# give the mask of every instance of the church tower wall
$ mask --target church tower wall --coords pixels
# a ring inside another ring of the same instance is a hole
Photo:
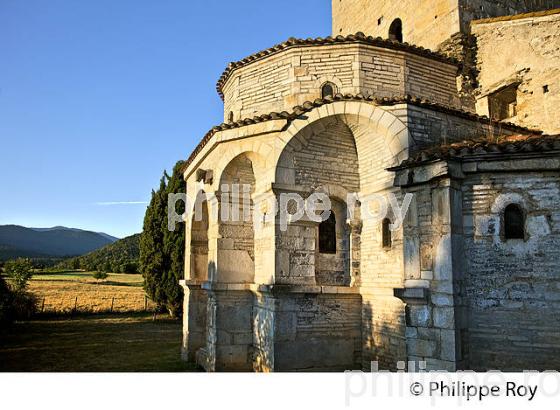
[[[438,49],[440,44],[444,42],[457,33],[468,33],[471,20],[509,15],[550,9],[560,7],[560,0],[435,0],[431,1],[421,0],[388,1],[376,0],[332,0],[333,36],[350,34],[360,31],[368,35],[388,38],[391,25],[396,19],[401,19],[402,26],[403,41],[434,50]]]

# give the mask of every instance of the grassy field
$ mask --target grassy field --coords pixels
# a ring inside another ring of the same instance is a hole
[[[153,322],[151,314],[134,314],[116,315],[85,316],[71,319],[46,320],[17,323],[8,329],[0,330],[0,371],[19,372],[169,372],[194,371],[194,367],[185,363],[180,360],[181,330],[181,321],[161,317]]]
[[[97,282],[92,276],[92,272],[49,272],[45,273],[36,273],[29,283],[29,290],[38,297],[39,311],[45,313],[68,313],[73,311],[85,313],[122,312],[135,312],[152,311],[155,307],[152,302],[148,300],[142,287],[142,276],[129,274],[109,274],[107,280]]]

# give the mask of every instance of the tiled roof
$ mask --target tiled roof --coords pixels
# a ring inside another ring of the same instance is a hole
[[[379,106],[390,106],[405,103],[460,117],[487,124],[491,122],[488,117],[482,116],[465,111],[448,107],[444,105],[430,102],[426,100],[410,96],[387,98],[377,98],[372,96],[368,96],[347,94],[347,95],[338,94],[333,97],[329,97],[322,99],[318,99],[312,102],[305,102],[303,105],[294,107],[291,112],[284,111],[279,113],[275,112],[241,120],[231,123],[223,123],[214,127],[209,131],[205,135],[186,161],[183,167],[183,172],[190,165],[214,135],[218,132],[233,129],[277,119],[285,119],[290,121],[311,110],[317,107],[339,101],[360,101],[371,102]],[[501,122],[501,127],[515,131],[526,133],[538,134],[542,134],[542,132],[521,127],[514,124]]]
[[[301,39],[291,38],[284,42],[264,50],[251,55],[239,61],[230,63],[219,79],[216,87],[218,93],[223,100],[224,97],[222,89],[225,83],[233,71],[239,68],[287,49],[298,47],[327,45],[348,44],[363,44],[407,52],[440,61],[451,64],[458,65],[460,64],[457,60],[440,53],[434,52],[428,49],[410,44],[405,42],[403,43],[378,37],[367,36],[361,32],[346,36],[341,35],[336,37],[316,38]]]
[[[547,10],[535,12],[526,13],[490,18],[474,20],[470,23],[475,24],[485,24],[489,23],[509,21],[535,17],[543,17],[556,14],[560,14],[560,7],[555,9]]]
[[[396,170],[424,164],[441,160],[445,160],[456,159],[461,160],[474,157],[489,155],[506,155],[526,153],[540,153],[556,151],[560,151],[560,135],[551,136],[549,135],[511,135],[491,138],[483,138],[476,140],[469,140],[428,149],[422,151],[410,157],[398,166],[390,170]]]

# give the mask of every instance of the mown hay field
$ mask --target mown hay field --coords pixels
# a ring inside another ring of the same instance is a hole
[[[92,272],[49,272],[45,273],[35,273],[29,284],[29,290],[37,297],[39,312],[56,314],[79,313],[138,312],[151,311],[155,310],[155,304],[148,299],[142,287],[143,280],[141,275],[125,274],[110,274],[106,280],[100,281],[94,280]]]

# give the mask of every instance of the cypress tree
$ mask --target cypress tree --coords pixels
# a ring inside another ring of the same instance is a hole
[[[174,231],[169,231],[166,219],[163,235],[165,260],[164,258],[164,270],[163,285],[165,289],[168,309],[172,315],[178,315],[181,311],[183,295],[182,289],[179,285],[179,281],[184,278],[184,259],[185,237],[185,223],[177,223]],[[174,167],[172,175],[169,179],[166,191],[166,197],[170,194],[186,193],[186,187],[181,170],[183,162],[179,161]],[[176,202],[176,212],[181,216],[185,211],[185,205],[183,201]]]
[[[166,215],[166,202],[162,199],[165,195],[166,185],[166,176],[161,177],[159,191],[152,191],[152,195],[151,200],[146,212],[144,220],[143,231],[140,238],[140,270],[144,279],[144,288],[149,297],[160,307],[165,306],[166,302],[165,294],[161,291],[160,287],[164,270],[163,233],[162,229],[164,220]]]
[[[145,215],[143,232],[140,239],[140,270],[143,274],[145,291],[154,302],[161,308],[167,309],[172,316],[178,316],[181,312],[183,293],[178,281],[183,278],[184,265],[185,229],[184,223],[177,224],[173,232],[169,231],[167,218],[168,194],[185,193],[186,188],[180,171],[183,162],[179,161],[175,166],[171,178],[165,171],[161,180],[158,191],[152,191],[152,197]],[[183,214],[185,210],[185,204],[181,201],[177,203],[176,210],[178,214]]]

